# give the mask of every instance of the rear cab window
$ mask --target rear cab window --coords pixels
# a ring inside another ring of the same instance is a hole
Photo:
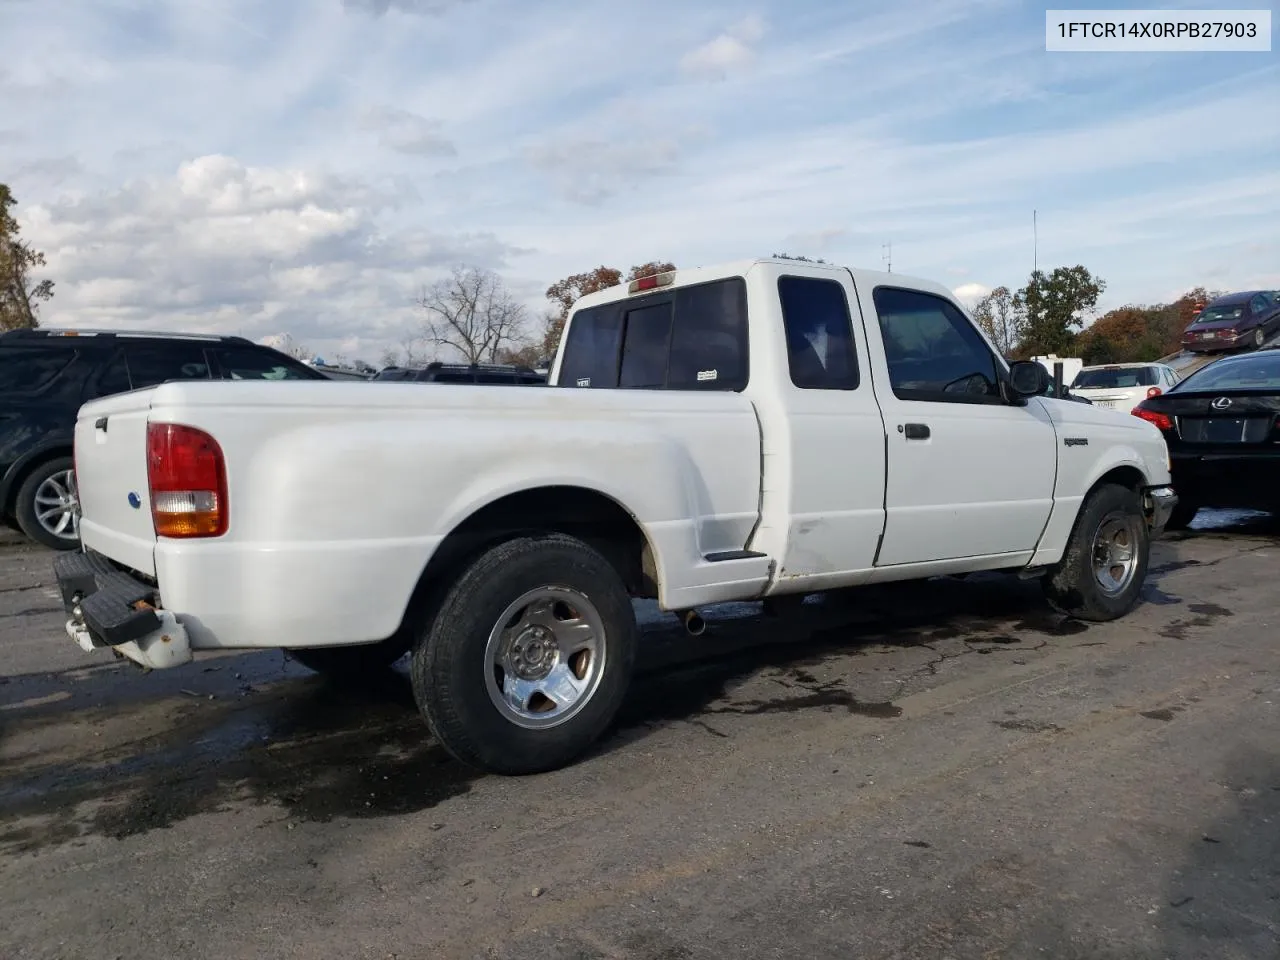
[[[745,281],[738,276],[626,299],[577,311],[570,323],[559,375],[559,386],[603,389],[648,389],[741,391],[748,380],[747,299]]]
[[[1075,389],[1122,389],[1142,386],[1147,387],[1157,385],[1156,369],[1152,367],[1138,367],[1134,368],[1124,368],[1084,370],[1078,375],[1073,385]]]

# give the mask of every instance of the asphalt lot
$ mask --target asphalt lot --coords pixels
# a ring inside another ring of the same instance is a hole
[[[617,730],[585,762],[553,774],[519,780],[475,775],[431,745],[400,674],[375,690],[343,694],[274,653],[223,656],[177,671],[145,674],[102,653],[87,657],[64,636],[46,551],[0,538],[0,958],[508,958],[526,960],[757,958],[1280,958],[1280,652],[1274,584],[1280,577],[1280,526],[1263,518],[1207,514],[1192,532],[1158,543],[1143,606],[1122,622],[1093,627],[1052,616],[1034,585],[1001,576],[939,581],[834,595],[785,620],[764,619],[750,606],[708,612],[708,634],[694,639],[659,623],[648,632],[642,671]]]

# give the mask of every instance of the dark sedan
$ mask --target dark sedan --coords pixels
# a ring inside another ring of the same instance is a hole
[[[1196,371],[1160,395],[1143,400],[1131,412],[1161,429],[1169,448],[1173,485],[1180,499],[1167,528],[1186,527],[1200,507],[1231,507],[1280,512],[1280,349],[1268,349],[1220,359]]]
[[[1250,291],[1225,295],[1210,302],[1185,331],[1181,340],[1182,349],[1195,352],[1220,352],[1242,348],[1261,347],[1269,337],[1280,329],[1280,298],[1270,291]]]

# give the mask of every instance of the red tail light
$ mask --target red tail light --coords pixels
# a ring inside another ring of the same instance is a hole
[[[1151,386],[1147,391],[1146,396],[1148,399],[1152,398],[1161,394],[1162,392],[1161,388],[1155,386]]]
[[[222,451],[214,438],[202,430],[178,424],[150,423],[147,432],[147,454],[148,478],[154,527],[157,535],[172,538],[216,537],[225,533],[228,527],[228,503],[225,465]]]
[[[1153,424],[1162,431],[1169,431],[1173,430],[1173,421],[1168,415],[1139,406],[1131,410],[1132,414]]]

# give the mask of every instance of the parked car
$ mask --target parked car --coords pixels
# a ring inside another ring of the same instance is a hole
[[[1242,348],[1257,348],[1263,346],[1268,338],[1280,330],[1280,299],[1271,291],[1251,291],[1229,294],[1212,300],[1188,327],[1182,336],[1181,345],[1184,350],[1195,352],[1220,352]]]
[[[1170,529],[1184,528],[1202,507],[1230,507],[1280,511],[1280,350],[1266,349],[1220,359],[1191,374],[1166,393],[1143,401],[1132,413],[1160,428],[1170,449],[1172,481],[1180,499],[1170,521]]]
[[[1051,604],[1074,617],[1102,622],[1127,614],[1141,592],[1150,546],[1174,504],[1164,439],[1150,423],[1039,395],[1048,373],[1036,362],[1005,364],[945,286],[931,281],[817,263],[768,259],[664,273],[588,295],[573,306],[547,388],[523,391],[462,385],[441,391],[394,383],[377,390],[316,383],[270,385],[178,382],[86,404],[76,427],[84,551],[54,561],[72,638],[87,649],[106,645],[149,667],[176,667],[208,649],[283,647],[304,664],[340,678],[382,668],[409,651],[415,700],[442,744],[468,765],[510,774],[550,770],[580,756],[610,723],[626,694],[639,637],[632,598],[652,598],[701,633],[697,607],[726,601],[789,598],[832,588],[984,570],[1012,571],[1040,581]]]
[[[421,382],[464,383],[494,385],[545,385],[546,377],[527,367],[493,364],[453,364],[436,361],[421,367],[388,367],[376,374],[371,380],[382,382]]]
[[[1128,412],[1140,401],[1168,390],[1178,382],[1178,375],[1171,367],[1160,363],[1127,363],[1089,366],[1082,369],[1070,386],[1070,393],[1087,399],[1099,407]]]
[[[84,401],[177,379],[283,379],[324,380],[324,375],[279,352],[242,338],[171,334],[41,329],[0,333],[0,516],[34,540],[59,550],[78,546],[76,522],[77,489],[72,458],[76,412]]]

